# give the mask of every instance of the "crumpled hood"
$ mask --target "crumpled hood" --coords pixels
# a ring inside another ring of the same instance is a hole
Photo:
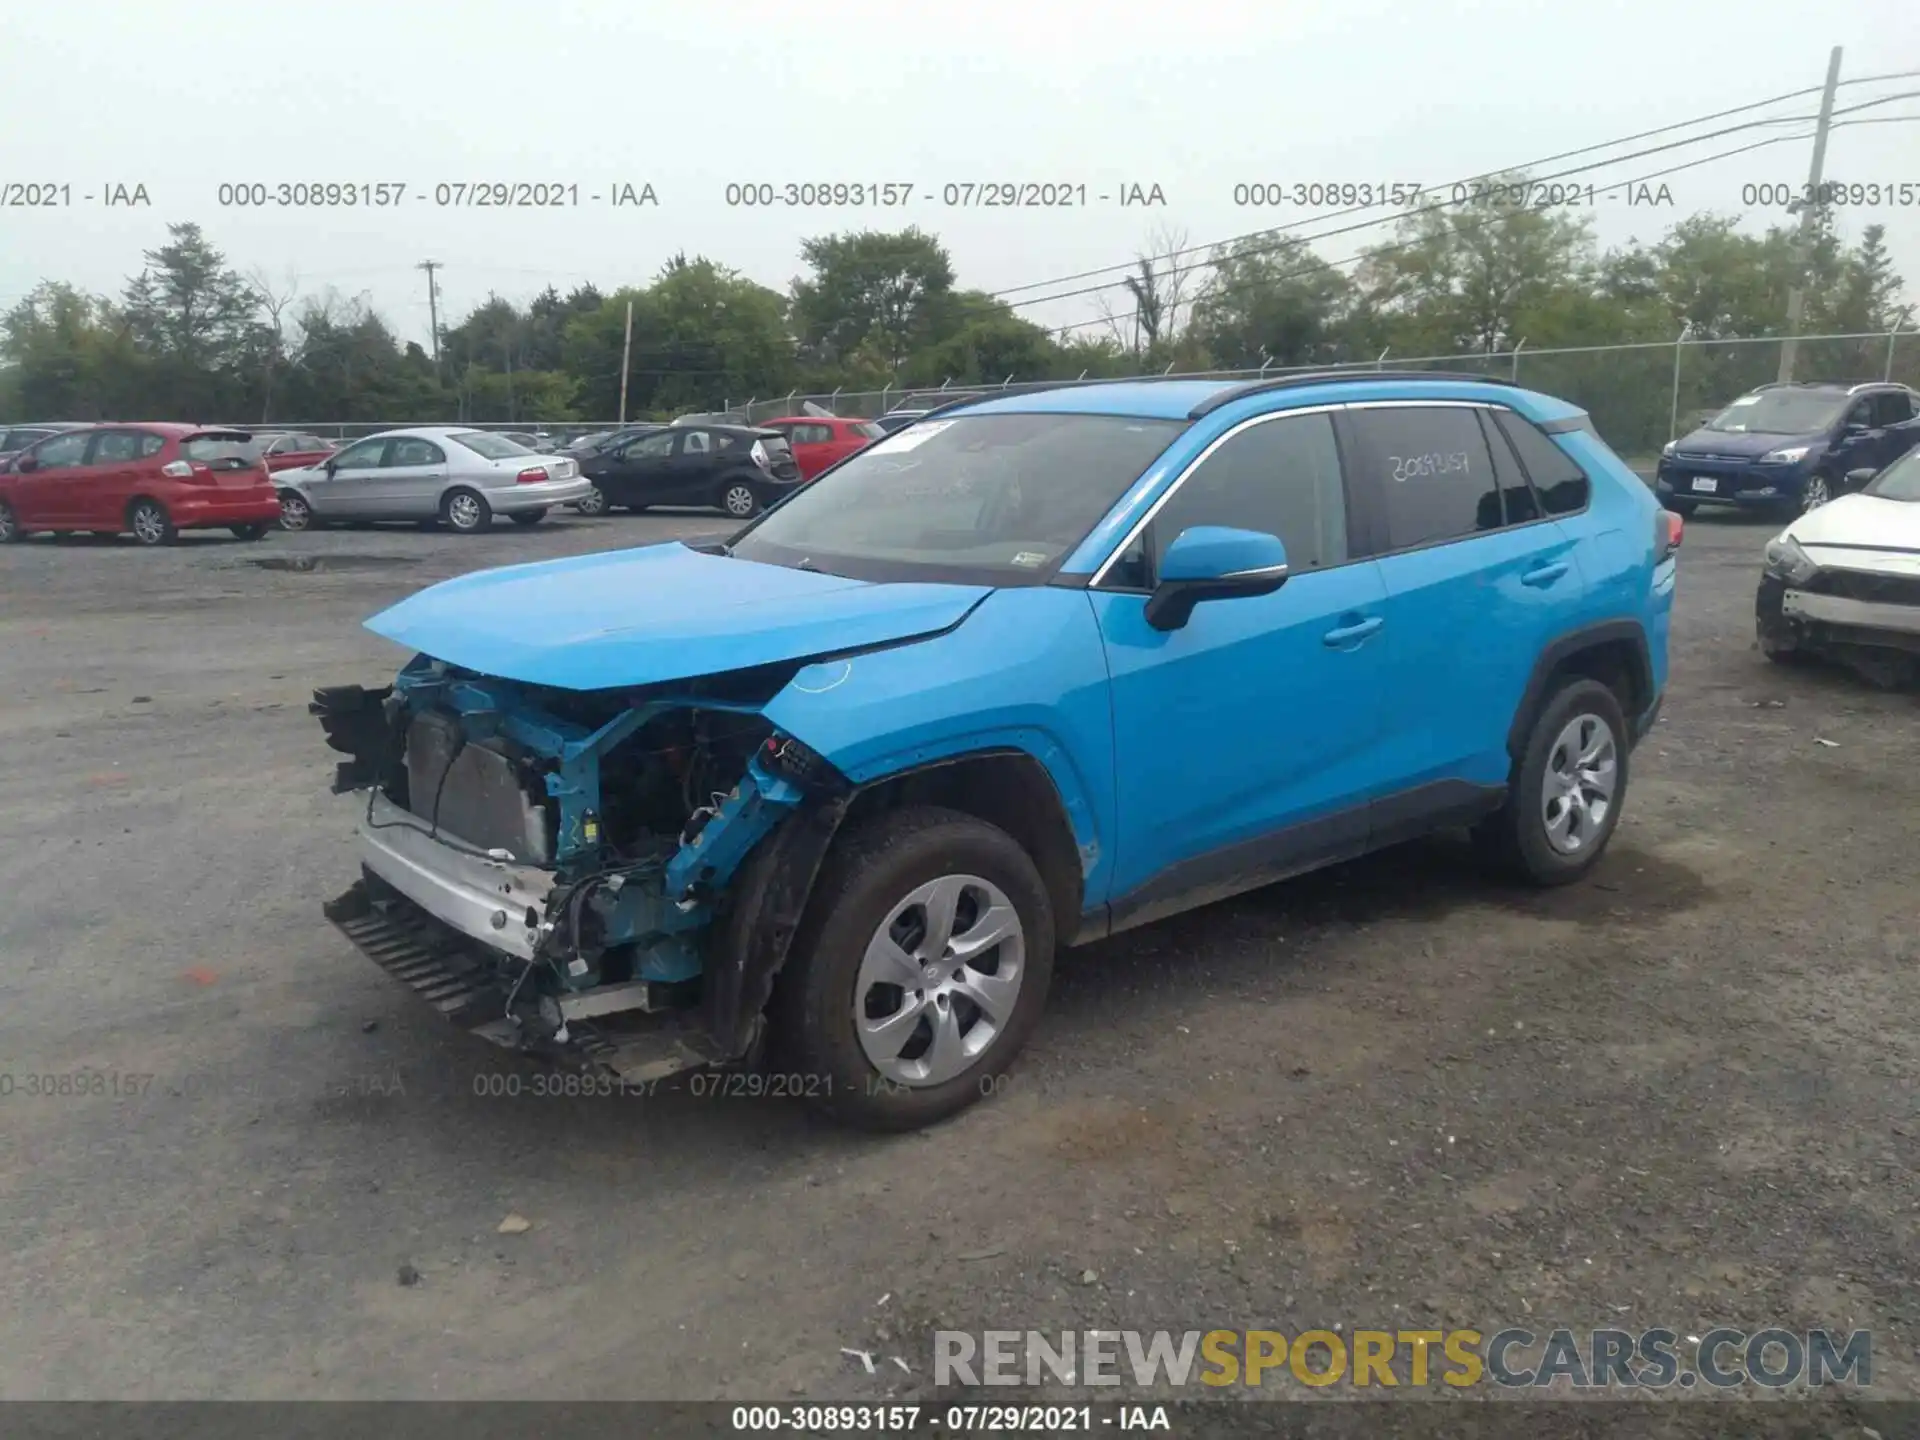
[[[1905,574],[1920,574],[1920,502],[1899,501],[1855,493],[1837,499],[1797,518],[1784,532],[1809,551],[1812,559],[1824,566]]]
[[[923,637],[949,629],[991,592],[988,586],[866,582],[698,552],[676,542],[477,572],[428,588],[367,620],[367,628],[410,649],[476,672],[527,683],[579,690],[632,687],[714,674]]]

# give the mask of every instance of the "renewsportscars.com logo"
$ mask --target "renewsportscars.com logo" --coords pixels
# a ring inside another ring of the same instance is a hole
[[[933,1375],[937,1385],[1038,1386],[1049,1381],[1070,1386],[1251,1386],[1283,1385],[1400,1388],[1497,1386],[1512,1389],[1730,1389],[1748,1383],[1772,1389],[1871,1384],[1871,1331],[1714,1328],[1696,1336],[1658,1327],[1643,1331],[1504,1328],[1488,1336],[1476,1331],[1342,1329],[1285,1333],[1269,1330],[1143,1331],[936,1331]]]

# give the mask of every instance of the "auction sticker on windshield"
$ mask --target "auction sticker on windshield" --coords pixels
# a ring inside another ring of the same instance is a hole
[[[869,453],[900,453],[913,450],[954,423],[950,420],[942,421],[926,421],[906,428],[872,446]]]

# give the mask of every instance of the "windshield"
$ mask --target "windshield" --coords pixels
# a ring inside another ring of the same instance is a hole
[[[1920,450],[1912,450],[1884,469],[1864,487],[1863,494],[1893,501],[1920,502]]]
[[[1846,397],[1824,392],[1769,390],[1741,397],[1712,419],[1705,428],[1712,431],[1793,435],[1807,434],[1827,429],[1838,419],[1846,403]]]
[[[992,414],[925,421],[869,446],[775,508],[737,540],[730,552],[744,558],[869,579],[919,579],[1021,584],[1042,584],[1182,429],[1187,421],[1058,414]]]
[[[455,442],[487,459],[496,460],[532,454],[532,450],[500,435],[483,432],[460,432],[449,437]]]

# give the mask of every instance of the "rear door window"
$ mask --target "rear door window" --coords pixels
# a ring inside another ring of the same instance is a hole
[[[164,439],[137,431],[116,430],[96,432],[87,463],[94,465],[121,465],[131,463],[156,452],[164,446]],[[145,446],[149,440],[159,442],[150,449]]]
[[[439,447],[424,439],[416,437],[401,437],[391,441],[391,449],[386,463],[388,467],[416,467],[436,465],[444,462],[446,457]]]
[[[1389,553],[1462,538],[1501,528],[1505,523],[1499,486],[1494,475],[1491,456],[1474,409],[1466,406],[1398,406],[1348,411],[1345,423],[1350,444],[1345,458],[1349,482],[1368,496],[1376,521],[1370,547],[1375,553]]]
[[[1873,396],[1873,422],[1876,427],[1883,427],[1905,423],[1913,418],[1913,407],[1911,399],[1905,391],[1884,391]]]
[[[688,429],[684,431],[684,453],[690,455],[706,455],[712,450],[712,438],[709,433],[703,430]]]

